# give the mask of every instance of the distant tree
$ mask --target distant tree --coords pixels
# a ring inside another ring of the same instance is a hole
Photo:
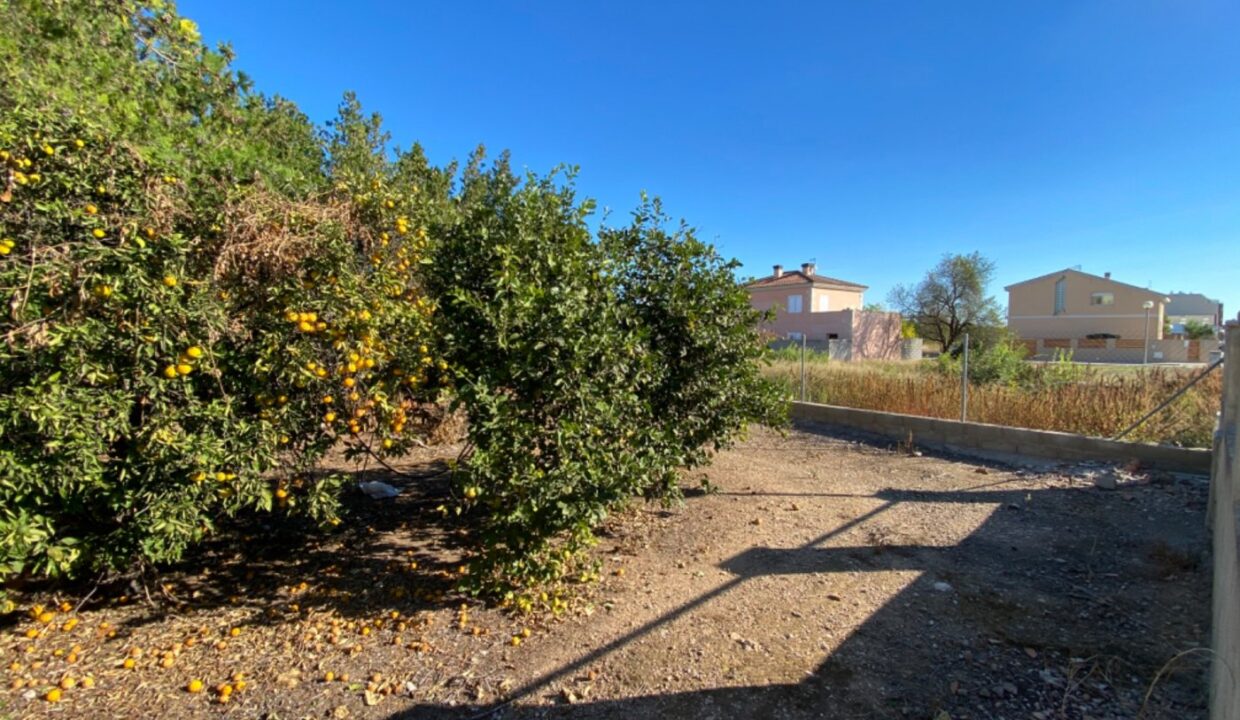
[[[1196,340],[1213,338],[1216,333],[1214,327],[1209,324],[1195,320],[1188,320],[1184,325],[1183,333],[1186,338]]]
[[[887,308],[881,303],[871,302],[865,304],[862,309],[866,312],[887,312]]]
[[[915,324],[918,336],[941,344],[944,349],[950,348],[967,332],[984,329],[987,333],[1001,326],[1000,308],[994,297],[985,293],[994,273],[995,265],[992,261],[975,252],[967,255],[945,255],[936,266],[929,271],[921,282],[914,286],[902,285],[895,287],[888,296],[889,303]]]

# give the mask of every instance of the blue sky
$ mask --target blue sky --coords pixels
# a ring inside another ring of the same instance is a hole
[[[623,221],[643,190],[661,196],[672,216],[685,218],[754,276],[815,257],[821,273],[871,285],[866,301],[884,300],[891,285],[916,281],[943,253],[979,250],[999,265],[993,291],[1005,302],[1002,285],[1071,266],[1161,291],[1197,291],[1224,301],[1232,318],[1240,308],[1240,6],[1235,0],[960,2],[377,2],[181,0],[180,11],[198,22],[208,42],[229,40],[260,90],[293,98],[316,122],[330,119],[345,89],[383,115],[396,143],[421,142],[436,163],[465,157],[476,144],[511,150],[515,164],[542,172],[560,163],[580,164],[579,188]]]

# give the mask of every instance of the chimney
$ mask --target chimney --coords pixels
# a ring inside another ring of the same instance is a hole
[[[802,273],[808,276],[814,276],[816,268],[815,263],[808,262],[801,265],[801,269]]]
[[[777,264],[773,266],[773,275],[776,279],[782,277],[783,273],[783,265]]]
[[[1109,279],[1111,278],[1111,273],[1110,271],[1106,271],[1104,274],[1104,278]]]

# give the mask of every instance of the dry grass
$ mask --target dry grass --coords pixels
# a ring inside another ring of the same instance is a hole
[[[1153,368],[1124,373],[1110,373],[1086,367],[1077,380],[1058,383],[1048,377],[1020,387],[1000,384],[971,385],[969,392],[969,419],[977,422],[1069,432],[1100,437],[1113,437],[1171,395],[1200,370]],[[958,418],[960,409],[960,379],[937,372],[933,365],[909,363],[832,363],[807,364],[807,400],[834,405],[943,418]],[[1128,436],[1129,440],[1199,447],[1210,446],[1221,395],[1221,374],[1215,371]],[[766,374],[786,385],[792,395],[800,392],[800,365],[794,362],[776,361],[766,368]]]

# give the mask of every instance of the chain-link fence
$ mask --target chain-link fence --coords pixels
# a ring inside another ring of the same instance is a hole
[[[1213,435],[1221,393],[1221,353],[1205,364],[1189,365],[1127,363],[1110,365],[1090,364],[1066,360],[1064,354],[1053,362],[1021,361],[1017,355],[1011,370],[993,371],[994,359],[984,354],[971,357],[966,353],[918,362],[839,362],[807,346],[803,348],[788,348],[778,353],[766,372],[786,387],[789,398],[847,407],[1073,433],[1085,435],[1193,447],[1209,447]]]

